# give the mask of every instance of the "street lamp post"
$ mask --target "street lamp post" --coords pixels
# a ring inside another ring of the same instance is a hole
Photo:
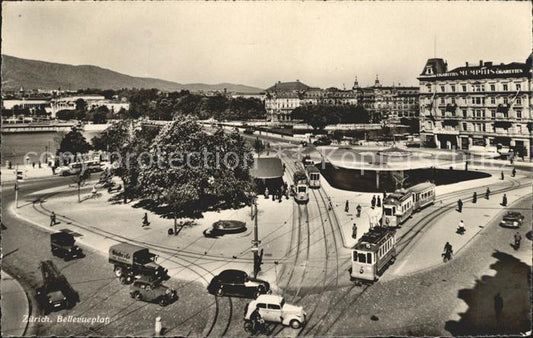
[[[257,197],[253,192],[250,196],[252,203],[252,208],[253,212],[252,212],[251,216],[254,221],[254,238],[252,241],[253,246],[251,250],[252,250],[254,257],[253,261],[254,263],[253,274],[254,272],[254,278],[256,278],[259,271],[260,271],[260,267],[262,263],[263,249],[259,254],[259,244],[261,243],[258,238],[258,214],[257,201]]]

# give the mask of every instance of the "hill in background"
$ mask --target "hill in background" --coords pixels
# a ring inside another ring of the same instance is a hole
[[[183,84],[159,79],[130,76],[96,66],[88,65],[71,65],[24,59],[6,55],[2,55],[2,64],[1,68],[2,86],[4,90],[17,90],[23,87],[27,89],[42,89],[49,90],[61,88],[73,90],[89,88],[108,89],[133,88],[155,88],[166,91],[177,91],[181,90],[200,91],[222,90],[225,88],[230,92],[250,93],[263,91],[263,89],[243,85],[226,83],[216,84]]]

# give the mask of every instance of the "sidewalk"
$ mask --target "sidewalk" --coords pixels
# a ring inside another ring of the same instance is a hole
[[[16,209],[11,204],[11,210],[20,217],[51,232],[69,230],[79,234],[76,238],[81,244],[91,247],[107,256],[109,247],[119,242],[130,240],[140,245],[144,243],[160,247],[162,251],[152,250],[160,256],[158,263],[169,269],[169,275],[186,280],[197,280],[205,284],[211,279],[212,275],[229,268],[251,271],[253,266],[251,262],[252,255],[251,251],[253,235],[253,223],[250,219],[250,207],[233,210],[212,211],[204,213],[204,217],[195,221],[195,225],[183,228],[178,236],[168,235],[168,229],[173,227],[174,220],[164,218],[148,211],[149,227],[141,227],[142,218],[146,210],[127,204],[112,204],[108,201],[111,196],[104,190],[98,191],[103,195],[96,199],[84,199],[81,204],[77,202],[75,187],[65,187],[48,189],[27,196],[32,201],[32,195],[61,193],[48,197],[44,196],[43,210],[37,202],[36,207],[44,213],[38,213],[30,203],[23,207]],[[283,260],[289,240],[292,225],[293,201],[284,199],[281,203],[266,199],[261,194],[258,198],[259,236],[264,253],[263,277],[274,285],[276,280],[275,269],[268,266],[275,260]],[[247,230],[243,233],[227,235],[216,238],[205,237],[203,231],[211,227],[212,223],[221,220],[238,220],[246,222]],[[51,210],[55,212],[61,222],[53,227],[49,227]],[[88,198],[93,185],[88,185],[81,190],[82,199]],[[67,215],[69,222],[61,218]]]
[[[38,178],[49,177],[53,177],[52,169],[43,164],[39,169],[37,164],[34,169],[31,165],[19,165],[18,170],[23,172],[23,178],[26,179]],[[15,181],[16,176],[15,171],[15,167],[9,169],[6,167],[2,167],[0,170],[0,175],[2,182],[10,182]]]
[[[1,325],[1,336],[12,336],[19,337],[24,335],[28,323],[24,320],[26,316],[29,316],[30,312],[28,299],[24,290],[18,281],[2,270],[1,273],[1,308],[2,312]]]
[[[448,242],[453,246],[454,255],[460,255],[463,248],[467,246],[475,236],[481,233],[486,225],[495,217],[499,217],[505,209],[501,204],[503,193],[491,195],[490,200],[486,200],[483,196],[479,197],[476,204],[469,202],[465,202],[461,213],[454,209],[449,211],[443,215],[434,223],[424,230],[423,234],[412,244],[405,250],[407,250],[401,261],[399,261],[389,269],[389,276],[396,275],[396,276],[407,275],[417,271],[429,268],[443,263],[441,254],[445,243]],[[507,193],[508,207],[521,198],[531,193],[531,187],[527,186]],[[461,219],[464,221],[466,232],[462,235],[455,233]]]

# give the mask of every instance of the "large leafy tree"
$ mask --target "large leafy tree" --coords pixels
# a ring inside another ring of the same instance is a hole
[[[170,213],[180,217],[199,217],[202,212],[211,208],[236,207],[248,203],[249,199],[245,193],[252,191],[252,186],[249,174],[249,168],[253,160],[249,155],[250,151],[241,136],[236,133],[227,135],[221,129],[212,134],[207,134],[196,121],[190,118],[178,118],[178,120],[165,125],[151,144],[148,152],[152,160],[142,162],[138,179],[138,185],[141,197],[149,200],[158,205],[167,205]]]
[[[59,149],[57,151],[58,154],[63,154],[68,153],[75,154],[82,153],[80,154],[86,153],[92,148],[80,131],[75,127],[73,127],[70,132],[67,133],[63,138],[60,143]]]

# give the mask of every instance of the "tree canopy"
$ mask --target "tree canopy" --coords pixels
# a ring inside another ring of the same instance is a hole
[[[301,120],[310,125],[315,129],[321,130],[326,126],[330,124],[345,123],[369,123],[370,120],[368,111],[363,106],[343,105],[303,105],[293,110],[291,114],[292,118],[296,120]]]
[[[89,144],[79,130],[75,127],[73,127],[70,132],[67,133],[63,138],[60,143],[59,149],[57,150],[57,154],[72,153],[70,154],[86,153],[93,147]]]

